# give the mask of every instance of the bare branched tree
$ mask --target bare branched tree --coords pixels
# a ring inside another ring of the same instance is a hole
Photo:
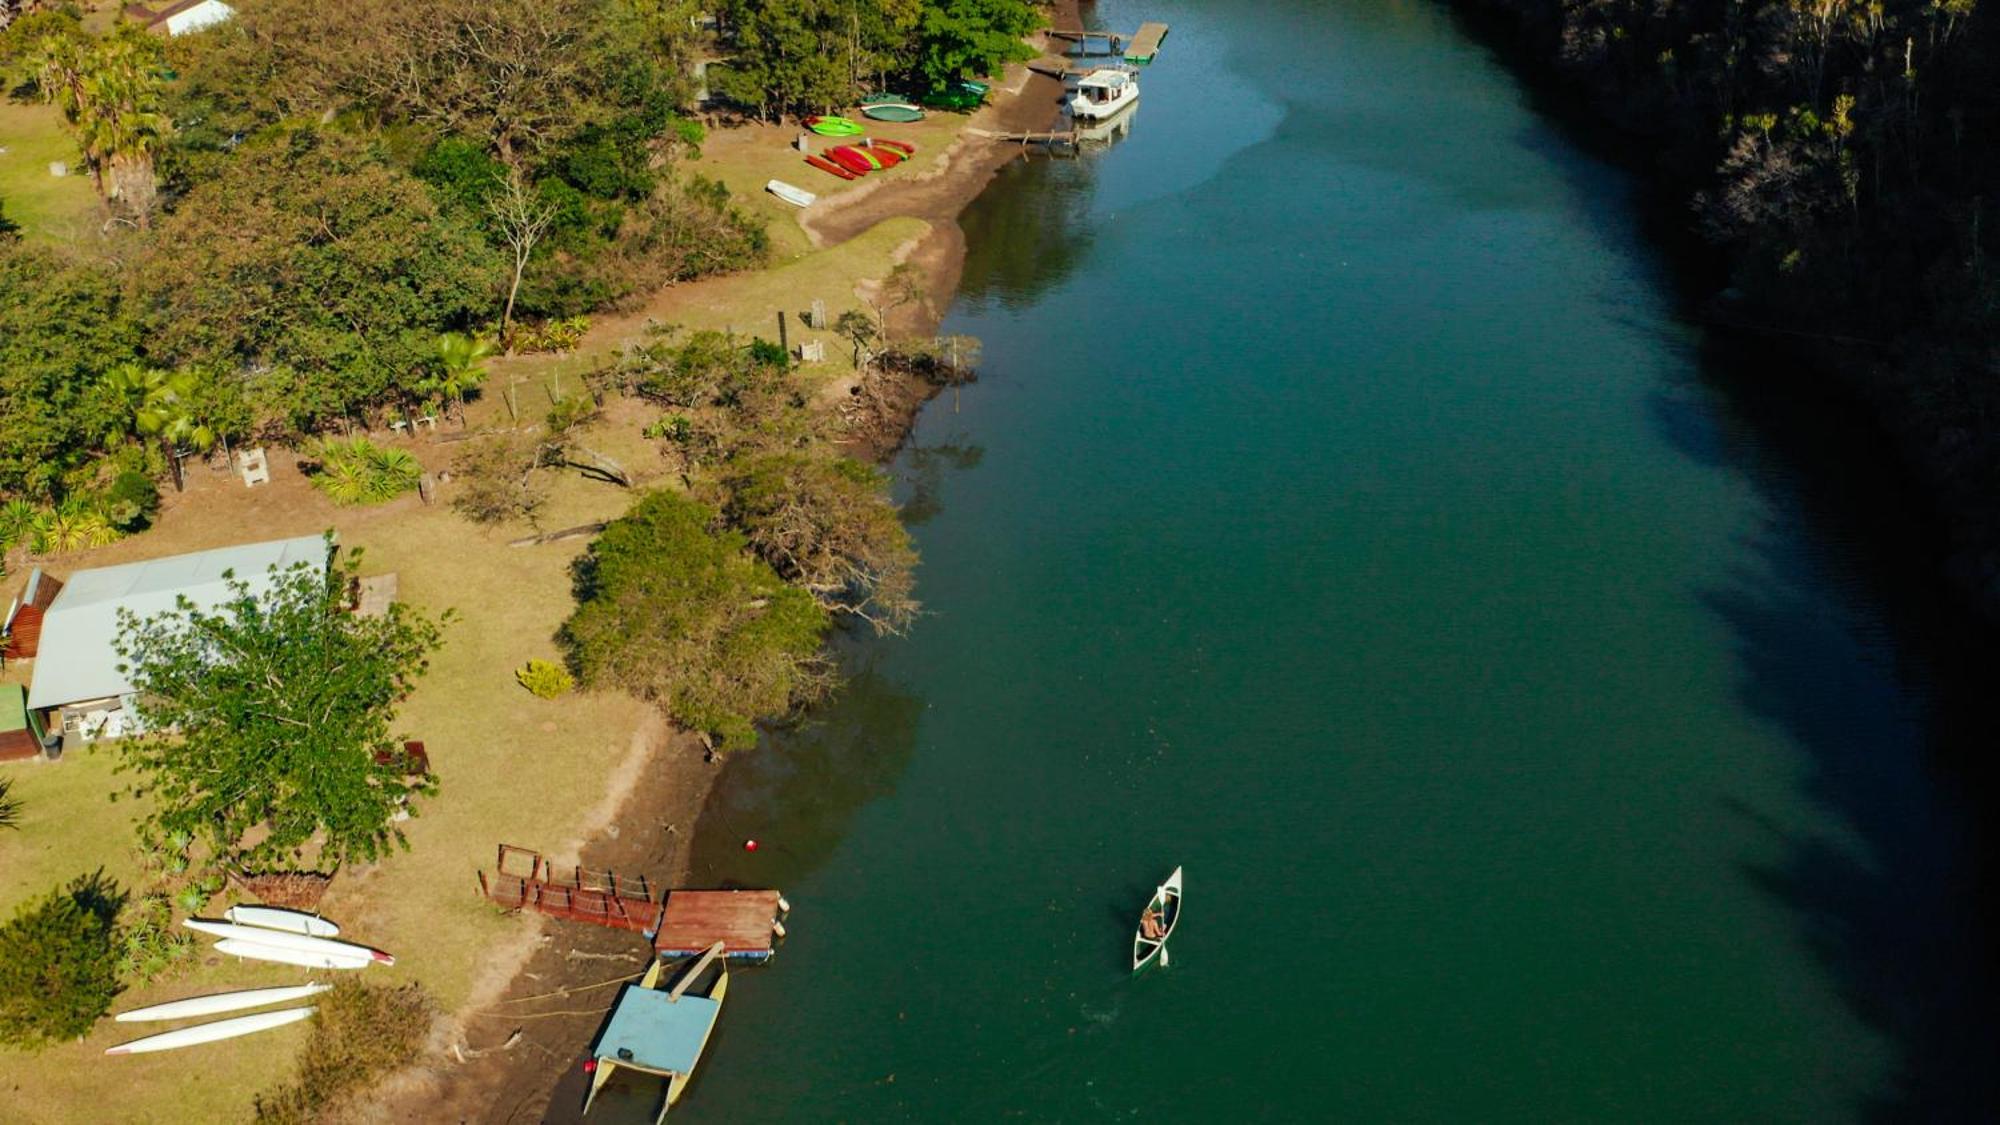
[[[556,215],[556,207],[534,192],[517,167],[509,166],[504,174],[496,174],[499,191],[489,199],[489,211],[499,225],[512,253],[512,274],[501,325],[502,336],[506,338],[511,326],[511,318],[526,268],[534,250]]]

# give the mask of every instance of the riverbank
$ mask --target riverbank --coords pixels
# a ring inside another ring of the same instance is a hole
[[[582,1101],[582,1079],[576,1063],[620,985],[643,969],[648,951],[629,933],[523,915],[519,936],[494,952],[466,1004],[436,1027],[427,1060],[385,1080],[371,1096],[356,1101],[350,1116],[365,1121],[428,1119],[506,1122],[560,1120]],[[967,248],[957,216],[1021,150],[972,132],[1044,129],[1060,114],[1061,81],[1010,66],[985,109],[957,123],[957,135],[916,175],[868,180],[781,219],[798,225],[812,248],[766,273],[812,268],[813,252],[836,251],[873,238],[871,269],[847,277],[855,298],[866,303],[891,268],[907,263],[918,272],[925,298],[887,311],[889,329],[896,336],[932,333],[956,291]],[[685,880],[697,818],[718,775],[697,741],[653,717],[630,758],[608,780],[599,830],[555,855],[601,870],[639,873],[672,886]],[[755,274],[671,288],[628,315],[599,322],[579,352],[602,356],[640,339],[650,323],[739,324],[764,296],[762,282]],[[753,155],[787,143],[795,131],[777,126],[743,125],[714,133],[704,152],[705,170],[729,182],[762,172]],[[892,422],[853,434],[848,443],[856,455],[879,461],[894,453],[937,388],[918,379],[898,379]],[[823,401],[839,401],[858,376],[851,370],[834,375],[819,392]],[[1059,17],[1075,18],[1074,3],[1057,5]]]

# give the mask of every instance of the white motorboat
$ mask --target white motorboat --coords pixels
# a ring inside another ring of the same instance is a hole
[[[1111,117],[1136,103],[1140,94],[1136,76],[1125,69],[1114,67],[1101,67],[1081,77],[1069,102],[1069,108],[1073,117],[1080,120],[1100,121]]]

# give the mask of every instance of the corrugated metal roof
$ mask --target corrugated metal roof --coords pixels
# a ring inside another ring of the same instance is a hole
[[[78,572],[69,578],[45,615],[28,704],[36,709],[127,694],[133,689],[117,668],[118,610],[128,610],[142,618],[174,609],[182,596],[199,608],[212,608],[230,596],[226,575],[232,574],[256,592],[269,587],[272,567],[284,570],[302,562],[323,565],[328,557],[325,539],[318,535],[257,543]]]

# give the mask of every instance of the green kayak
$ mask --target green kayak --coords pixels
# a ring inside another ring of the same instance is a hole
[[[864,127],[858,123],[844,117],[836,116],[809,116],[804,119],[804,124],[812,131],[818,134],[828,136],[855,136],[864,133]]]
[[[908,123],[922,120],[926,114],[919,106],[903,102],[885,102],[863,105],[861,112],[868,118],[888,122]]]

